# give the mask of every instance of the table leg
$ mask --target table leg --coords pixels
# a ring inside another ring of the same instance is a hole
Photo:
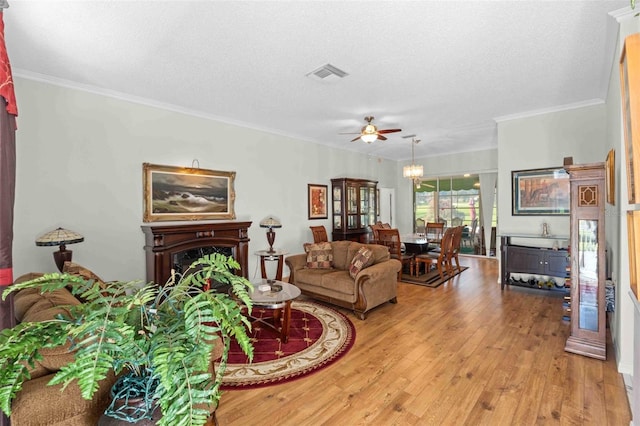
[[[290,322],[291,312],[291,301],[287,301],[283,309],[282,308],[283,314],[281,332],[281,339],[283,343],[287,343],[289,335]]]

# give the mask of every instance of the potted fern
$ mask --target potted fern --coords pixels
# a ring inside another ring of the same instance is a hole
[[[70,341],[75,352],[74,360],[60,369],[49,384],[66,384],[76,380],[84,398],[90,400],[100,381],[112,370],[119,378],[112,390],[115,402],[140,397],[143,402],[143,407],[130,408],[112,404],[104,416],[132,422],[150,418],[154,409],[162,411],[157,425],[203,425],[217,405],[231,339],[235,339],[250,359],[254,353],[247,333],[248,321],[241,311],[241,304],[251,309],[249,293],[252,283],[232,272],[241,266],[232,258],[215,252],[198,259],[181,275],[176,274],[164,285],[123,282],[99,283],[73,275],[54,273],[8,287],[1,296],[5,299],[9,293],[36,286],[42,293],[66,287],[84,303],[67,307],[71,315],[39,323],[22,323],[0,332],[0,408],[7,416],[11,415],[11,402],[29,375],[27,366],[39,358],[39,349],[55,347]],[[217,338],[225,345],[214,378],[210,372],[210,354]],[[218,292],[208,288],[211,282],[229,287],[230,291]]]

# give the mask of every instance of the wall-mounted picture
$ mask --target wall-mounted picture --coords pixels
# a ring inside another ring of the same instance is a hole
[[[611,149],[606,157],[605,166],[606,199],[609,204],[615,205],[615,150]]]
[[[308,219],[327,219],[328,215],[327,210],[327,195],[328,185],[308,184]]]
[[[570,187],[569,174],[562,168],[548,168],[528,170],[512,171],[512,215],[568,215],[570,206]]]
[[[218,171],[196,168],[178,167],[143,163],[144,205],[143,222],[166,221],[200,220],[235,219],[234,205],[235,197],[234,184],[235,172]]]

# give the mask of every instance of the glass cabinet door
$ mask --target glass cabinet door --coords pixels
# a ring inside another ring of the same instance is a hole
[[[370,207],[368,213],[368,220],[367,224],[372,225],[376,222],[377,214],[376,210],[377,204],[380,200],[377,200],[376,192],[376,188],[370,187],[369,189],[369,193]]]
[[[357,214],[358,210],[357,199],[357,188],[354,186],[348,186],[347,189],[347,213],[352,214]]]
[[[342,229],[342,216],[341,218],[342,210],[342,203],[343,199],[342,194],[342,186],[334,186],[332,190],[332,195],[333,201],[332,205],[333,213],[333,228],[336,230]]]
[[[580,219],[578,225],[579,238],[578,249],[578,284],[579,324],[579,328],[591,331],[597,332],[599,325],[598,286],[598,221]]]
[[[350,214],[347,216],[348,224],[348,229],[358,229],[358,215],[354,214]]]
[[[366,227],[368,224],[368,214],[370,202],[369,193],[366,187],[361,187],[360,190],[360,227]]]

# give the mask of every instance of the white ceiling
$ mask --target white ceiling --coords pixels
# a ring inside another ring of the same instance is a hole
[[[616,40],[617,22],[607,13],[627,7],[630,1],[204,1],[9,0],[10,8],[4,11],[6,45],[15,75],[93,91],[175,110],[389,159],[404,160],[411,158],[411,143],[404,136],[414,134],[423,141],[416,148],[416,157],[485,149],[497,146],[495,119],[602,101],[606,94]],[[379,128],[402,128],[402,132],[388,135],[388,140],[368,145],[340,132],[359,132],[367,115],[373,115]],[[343,79],[317,81],[305,75],[328,62],[350,74]]]

